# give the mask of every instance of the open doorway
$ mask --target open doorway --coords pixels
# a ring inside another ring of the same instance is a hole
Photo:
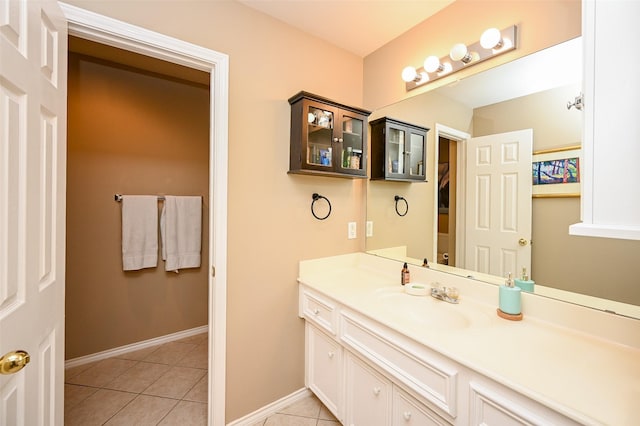
[[[104,398],[84,397],[88,387],[113,397],[120,396],[121,409],[117,413],[106,412],[100,421],[132,415],[126,411],[129,394],[135,394],[131,404],[143,401],[148,405],[144,415],[171,416],[174,409],[190,410],[206,424],[207,402],[208,346],[208,221],[201,222],[201,259],[200,266],[167,273],[159,254],[156,266],[133,271],[122,271],[121,204],[114,199],[114,194],[165,195],[196,195],[202,198],[202,217],[209,217],[209,73],[184,67],[75,37],[70,35],[68,61],[67,188],[65,342],[65,354],[70,368],[65,376],[65,419],[71,423],[85,423],[86,411],[93,411],[92,418],[102,412]],[[160,408],[164,397],[180,400],[179,406]],[[156,218],[160,217],[165,202],[157,202]]]
[[[438,153],[438,203],[437,220],[438,224],[437,243],[437,263],[446,265],[455,266],[456,220],[456,193],[457,171],[457,150],[456,142],[441,135],[438,141],[439,148]]]
[[[225,404],[226,298],[227,214],[226,210],[228,157],[228,93],[229,59],[227,55],[94,13],[66,4],[60,4],[67,20],[70,35],[116,47],[209,73],[211,93],[209,104],[209,161],[208,192],[210,203],[210,212],[207,218],[202,218],[209,223],[209,258],[202,261],[208,275],[208,321],[209,373],[208,390],[209,400],[207,417],[208,424],[221,425],[225,422]]]
[[[465,246],[466,172],[466,142],[471,137],[468,133],[436,123],[435,130],[435,156],[438,161],[438,165],[435,169],[434,177],[437,183],[434,199],[436,208],[434,226],[434,257],[439,263],[453,266],[464,267]]]

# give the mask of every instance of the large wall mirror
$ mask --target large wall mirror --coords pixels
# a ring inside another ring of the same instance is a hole
[[[426,257],[431,268],[497,284],[505,278],[471,268],[465,252],[468,198],[465,194],[467,178],[467,136],[478,137],[529,129],[533,132],[533,160],[562,157],[563,151],[575,156],[582,139],[582,111],[566,107],[581,92],[582,46],[580,39],[574,39],[439,88],[421,93],[375,111],[369,120],[386,116],[430,128],[427,139],[427,181],[417,183],[369,181],[367,196],[367,221],[372,223],[373,235],[367,237],[366,248],[369,253],[413,263],[419,268]],[[562,186],[530,186],[533,194],[526,206],[530,210],[531,232],[527,237],[530,250],[530,268],[527,272],[536,283],[535,293],[640,319],[640,241],[571,236],[568,232],[569,225],[580,222],[580,187],[569,190]],[[409,211],[404,217],[396,214],[394,198],[397,194],[407,200]],[[633,183],[620,181],[620,185],[627,185],[633,190]],[[528,168],[532,157],[527,157]],[[522,271],[513,270],[515,276]]]

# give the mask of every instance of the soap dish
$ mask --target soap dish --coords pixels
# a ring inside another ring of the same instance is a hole
[[[418,296],[423,296],[428,294],[428,289],[427,285],[419,283],[410,283],[405,285],[405,292],[408,294]]]

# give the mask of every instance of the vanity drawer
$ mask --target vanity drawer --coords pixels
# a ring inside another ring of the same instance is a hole
[[[302,315],[306,320],[310,321],[322,329],[334,335],[337,335],[337,310],[335,304],[319,295],[310,291],[305,289],[301,296],[301,311]]]
[[[455,418],[457,414],[457,388],[458,372],[454,365],[433,354],[409,339],[404,339],[400,342],[384,329],[371,321],[354,313],[342,311],[341,316],[341,327],[340,339],[347,346],[399,381],[401,385],[406,387],[431,405],[446,417]]]

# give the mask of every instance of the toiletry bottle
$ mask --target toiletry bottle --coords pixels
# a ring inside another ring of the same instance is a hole
[[[499,291],[499,308],[503,313],[511,315],[519,315],[521,312],[521,290],[519,287],[515,287],[510,272],[505,284],[500,286]]]
[[[429,268],[428,260],[429,259],[425,258],[424,257],[423,264],[422,266],[426,268]]]
[[[515,281],[515,285],[523,290],[523,291],[532,292],[534,291],[534,281],[530,279],[529,278],[527,274],[526,267],[522,267],[522,274],[520,278],[516,278]]]
[[[405,262],[401,271],[401,285],[405,285],[409,283],[410,281],[410,271],[409,271],[407,263]]]
[[[345,153],[344,152],[343,164],[343,168],[349,168],[350,166],[351,159],[352,153],[352,147],[347,147]]]

